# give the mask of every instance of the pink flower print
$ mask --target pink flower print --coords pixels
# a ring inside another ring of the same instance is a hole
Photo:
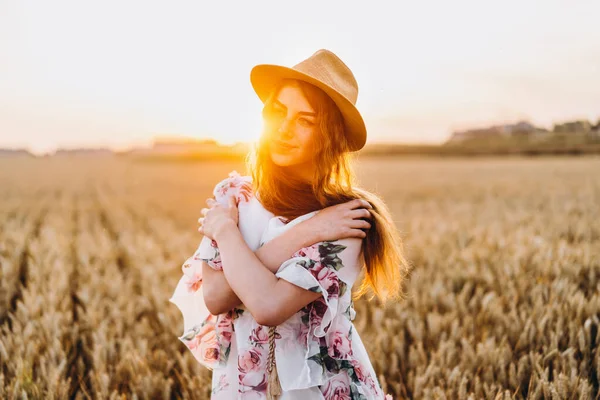
[[[325,384],[319,387],[323,395],[326,400],[351,400],[350,383],[349,378],[346,373],[341,373],[336,375],[325,383]]]
[[[236,187],[237,186],[235,180],[236,179],[228,179],[226,182],[217,189],[217,193],[221,196],[225,197],[230,189],[232,189]]]
[[[220,256],[219,256],[217,257],[208,263],[209,264],[213,267],[213,269],[219,270],[223,270],[222,263]]]
[[[233,323],[232,310],[226,314],[222,314],[218,316],[218,320],[217,327],[220,338],[221,337],[224,344],[230,344],[233,332]]]
[[[186,282],[185,281],[187,288],[188,292],[196,292],[201,286],[202,282],[202,278],[201,271],[196,270],[191,278],[188,278]]]
[[[240,393],[244,395],[242,397],[247,398],[246,394],[254,392],[265,392],[267,387],[267,381],[265,369],[263,366],[262,354],[255,348],[254,348],[243,351],[238,357],[238,369],[240,373],[238,376],[240,387]],[[251,399],[255,397],[247,397]]]
[[[294,253],[292,257],[307,257],[312,260],[316,262],[320,262],[319,244],[318,243],[311,246],[303,248]]]
[[[380,389],[371,375],[368,375],[367,379],[366,380],[367,385],[369,386],[372,392],[377,393],[381,393]]]
[[[214,192],[215,196],[226,198],[230,195],[230,192],[232,189],[235,194],[237,189],[236,201],[236,205],[239,205],[240,202],[248,202],[252,196],[253,189],[251,184],[246,177],[242,177],[237,171],[233,171],[228,175],[230,176],[221,182]]]
[[[367,376],[362,365],[358,360],[352,358],[351,363],[358,380],[362,383],[366,383]]]
[[[338,297],[340,285],[339,284],[339,279],[336,273],[331,269],[327,267],[319,262],[314,265],[310,270],[311,273],[325,290],[328,294],[327,298],[336,298]]]
[[[239,375],[240,381],[240,385],[243,393],[249,393],[253,392],[257,394],[261,392],[265,392],[267,388],[267,377],[265,371],[253,371],[246,374]],[[259,398],[263,399],[265,397],[247,397],[243,396],[243,398]],[[249,387],[250,391],[247,390]]]
[[[348,359],[352,354],[351,342],[348,334],[343,332],[338,329],[330,334],[330,341],[328,349],[328,354],[332,357],[336,359]]]
[[[310,323],[311,329],[320,325],[325,314],[327,310],[327,305],[322,297],[321,297],[311,303],[310,314]]]
[[[218,360],[220,354],[218,341],[214,326],[213,324],[209,323],[201,327],[199,331],[194,338],[194,339],[188,342],[188,347],[196,357],[207,362],[213,362]]]
[[[247,182],[242,181],[241,185],[240,186],[239,194],[237,197],[237,204],[239,205],[240,202],[249,202],[252,196],[252,192],[253,190],[251,185]]]
[[[211,241],[211,246],[214,250],[214,257],[206,262],[214,269],[218,270],[222,270],[222,263],[220,255],[220,251],[219,251],[217,242],[213,239]]]
[[[370,391],[374,393],[380,393],[380,389],[378,385],[375,381],[372,375],[367,372],[362,364],[356,359],[352,359],[351,362],[352,365],[357,378],[361,383],[363,385],[370,388]]]
[[[250,340],[252,344],[262,348],[263,345],[268,343],[269,337],[268,339],[268,335],[267,328],[261,325],[260,325],[251,331],[251,333]]]
[[[238,356],[238,370],[244,374],[254,371],[258,371],[260,369],[261,359],[261,355],[259,351],[255,349],[249,349],[244,352]]]

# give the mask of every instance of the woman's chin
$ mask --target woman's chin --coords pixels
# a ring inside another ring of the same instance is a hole
[[[271,159],[273,163],[277,165],[282,167],[294,165],[294,161],[291,157],[275,153],[271,153]]]

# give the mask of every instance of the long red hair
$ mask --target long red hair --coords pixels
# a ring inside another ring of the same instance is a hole
[[[363,252],[365,263],[364,276],[358,289],[354,294],[355,300],[368,292],[383,302],[391,298],[405,297],[402,289],[404,280],[411,266],[404,257],[402,241],[386,205],[380,197],[357,186],[352,166],[353,152],[349,151],[348,144],[345,136],[343,120],[339,109],[330,97],[319,88],[306,82],[297,80],[283,80],[271,93],[264,104],[263,114],[267,119],[274,99],[280,88],[288,82],[298,85],[317,114],[318,125],[314,160],[316,167],[316,176],[310,183],[290,175],[286,169],[273,163],[269,154],[270,127],[267,122],[259,140],[248,154],[246,163],[252,177],[255,192],[260,189],[260,201],[266,209],[276,215],[292,219],[307,213],[358,198],[366,199],[372,206],[371,228],[367,232],[367,236],[363,241]]]

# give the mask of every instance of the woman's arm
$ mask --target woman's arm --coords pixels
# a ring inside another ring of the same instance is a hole
[[[310,291],[299,287],[285,280],[277,278],[257,257],[248,247],[234,222],[223,224],[221,229],[215,233],[215,238],[219,244],[221,258],[223,266],[223,273],[230,287],[250,312],[259,324],[269,326],[274,326],[283,322],[307,304],[321,297],[322,293]]]
[[[271,273],[275,274],[281,265],[285,260],[289,259],[292,254],[301,248],[309,246],[320,241],[319,233],[310,227],[307,221],[302,221],[260,247],[254,254],[258,259]],[[242,303],[230,286],[223,272],[224,271],[212,269],[207,263],[203,262],[202,274],[203,280],[202,284],[204,301],[211,314],[216,315],[224,313],[241,304]]]

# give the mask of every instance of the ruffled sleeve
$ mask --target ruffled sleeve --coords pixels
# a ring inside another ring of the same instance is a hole
[[[212,315],[208,310],[203,299],[202,286],[202,262],[205,262],[214,269],[222,269],[220,256],[218,247],[215,241],[205,236],[192,256],[187,259],[182,266],[183,275],[179,281],[172,296],[169,300],[178,307],[182,314],[184,322],[184,333],[179,338],[192,353],[198,362],[210,369],[226,364],[229,353],[233,328],[232,321],[234,316],[233,312],[219,315]],[[213,194],[216,201],[222,204],[227,204],[228,198],[232,193],[236,196],[238,205],[243,202],[247,203],[251,195],[250,177],[240,175],[237,171],[232,171],[227,178],[221,181],[214,187]]]
[[[226,362],[225,356],[228,352],[228,345],[220,341],[217,330],[220,316],[212,315],[207,308],[204,301],[202,290],[202,265],[201,261],[192,256],[181,265],[183,274],[178,283],[172,296],[169,300],[178,307],[182,314],[184,323],[183,335],[178,338],[192,353],[198,362],[208,368],[213,369],[218,365]]]
[[[361,250],[362,240],[352,238],[333,241],[324,241],[302,249],[298,251],[288,260],[281,265],[276,276],[305,289],[323,294],[323,297],[308,306],[313,307],[310,317],[310,326],[314,331],[315,337],[324,337],[331,322],[338,312],[339,299],[345,295],[355,281],[361,266],[359,257]]]
[[[348,238],[335,241],[323,241],[297,251],[292,257],[281,265],[276,276],[304,289],[323,294],[322,296],[302,309],[297,320],[290,320],[277,328],[281,335],[281,346],[276,347],[276,362],[284,368],[279,370],[282,387],[286,390],[299,389],[321,385],[334,374],[339,373],[339,370],[348,366],[352,355],[351,341],[352,329],[352,321],[355,315],[351,299],[351,289],[358,276],[363,265],[362,238]],[[292,363],[296,365],[294,374],[280,373],[290,369]],[[298,365],[303,365],[302,370],[298,371]],[[300,356],[303,360],[295,358]],[[284,366],[289,363],[289,368]]]

